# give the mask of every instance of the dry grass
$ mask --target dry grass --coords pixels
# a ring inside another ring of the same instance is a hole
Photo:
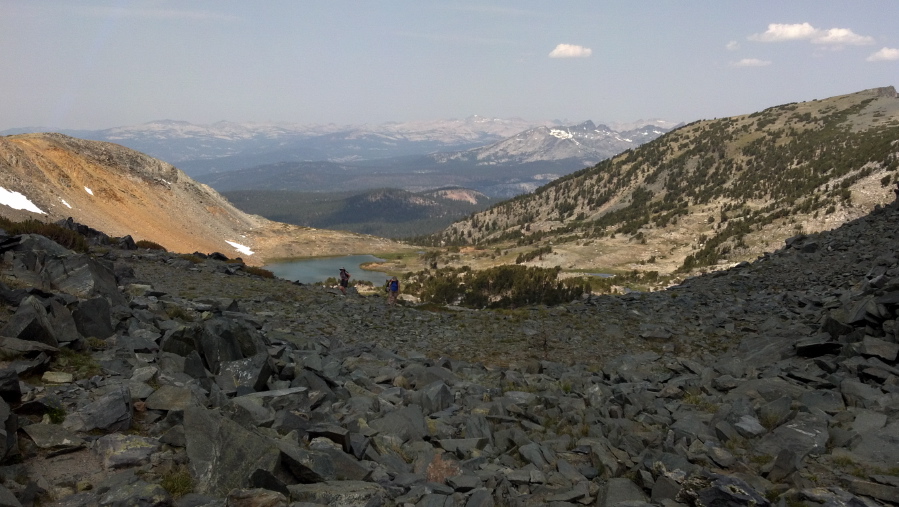
[[[162,474],[160,478],[160,484],[175,500],[193,491],[193,479],[187,466],[183,464],[170,465]]]
[[[136,242],[137,249],[142,249],[155,250],[168,251],[164,247],[152,241],[146,240],[140,240]]]
[[[454,460],[447,460],[443,458],[444,454],[436,454],[432,461],[428,466],[426,472],[428,482],[445,483],[446,479],[456,476],[461,475],[461,469],[458,463]]]

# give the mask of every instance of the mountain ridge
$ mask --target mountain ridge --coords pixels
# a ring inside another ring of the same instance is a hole
[[[714,269],[757,257],[792,235],[831,228],[869,212],[876,205],[891,202],[893,195],[886,186],[899,180],[899,100],[894,87],[883,87],[831,98],[771,107],[759,112],[721,119],[697,121],[676,129],[648,143],[587,168],[562,177],[528,195],[519,196],[459,222],[429,240],[430,244],[524,249],[550,245],[557,254],[532,263],[549,267],[560,263],[566,269],[658,271],[669,275],[679,270]]]

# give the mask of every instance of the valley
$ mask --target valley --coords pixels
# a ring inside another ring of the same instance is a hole
[[[400,505],[879,505],[899,502],[897,423],[899,272],[896,193],[899,165],[899,98],[891,87],[689,125],[509,200],[496,202],[441,231],[401,242],[370,235],[280,223],[241,211],[208,186],[199,184],[171,165],[118,145],[55,134],[23,134],[0,138],[2,217],[0,232],[0,417],[8,434],[1,448],[0,496],[10,505],[222,505],[229,504]],[[278,259],[356,253],[379,254],[391,261],[379,268],[403,278],[400,304],[387,305],[382,293],[291,283],[255,266]],[[336,217],[354,201],[352,192],[306,203]],[[428,196],[476,204],[480,194],[454,187]],[[393,206],[374,203],[365,212],[389,223]],[[383,189],[383,198],[426,201],[422,194]],[[575,277],[589,273],[615,274],[587,288]],[[289,210],[292,193],[280,201],[263,192],[260,199]]]

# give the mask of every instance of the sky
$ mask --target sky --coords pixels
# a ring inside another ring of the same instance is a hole
[[[453,1],[385,0],[381,1],[239,0],[0,0],[0,130],[37,126],[64,129],[100,129],[168,119],[208,125],[217,121],[352,125],[462,118],[470,116],[612,123],[654,118],[687,122],[749,113],[780,104],[825,98],[883,86],[899,86],[899,0],[763,0],[687,0]]]

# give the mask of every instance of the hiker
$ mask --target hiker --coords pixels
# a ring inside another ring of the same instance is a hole
[[[341,293],[345,296],[348,285],[349,280],[351,275],[347,272],[345,268],[340,268],[339,280],[339,284]]]
[[[399,289],[399,283],[397,278],[398,277],[394,276],[387,281],[388,297],[388,305],[395,305]]]

